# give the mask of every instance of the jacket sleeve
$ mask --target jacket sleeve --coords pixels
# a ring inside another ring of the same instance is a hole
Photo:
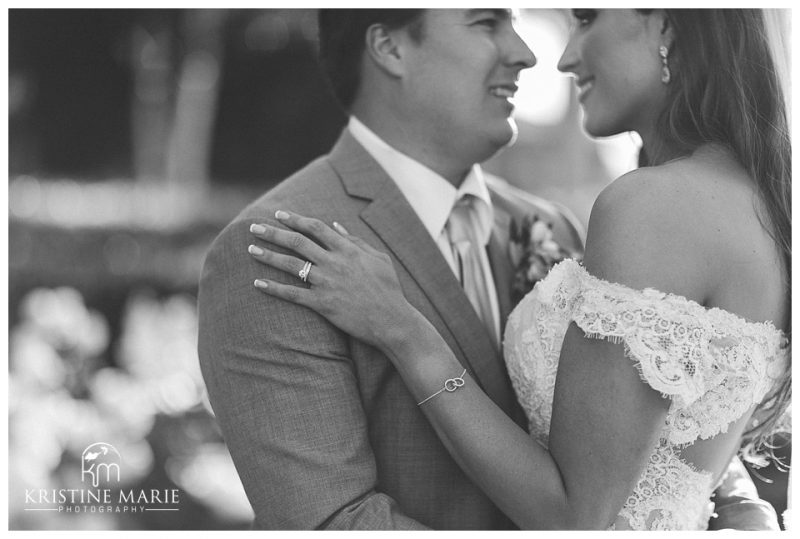
[[[254,241],[249,233],[250,221],[236,221],[224,230],[208,254],[201,279],[199,295],[199,358],[209,398],[255,515],[255,527],[266,529],[425,529],[423,525],[404,515],[395,500],[377,490],[376,464],[367,435],[368,427],[349,350],[349,338],[311,310],[262,294],[253,287],[253,280],[259,276],[299,285],[300,280],[258,263],[247,255],[247,246]]]
[[[770,503],[759,498],[758,492],[753,482],[739,458],[735,456],[730,464],[723,482],[714,493],[715,515],[709,523],[709,530],[716,530],[729,529],[755,531],[780,531],[776,512]]]

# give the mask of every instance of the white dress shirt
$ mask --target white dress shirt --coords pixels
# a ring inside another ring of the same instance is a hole
[[[455,203],[463,196],[469,194],[477,198],[474,224],[477,237],[483,242],[483,249],[479,250],[480,261],[486,277],[486,285],[491,305],[496,342],[501,342],[499,305],[486,248],[491,234],[494,217],[490,195],[484,180],[482,170],[478,164],[474,165],[458,189],[444,178],[417,161],[390,146],[354,116],[350,116],[348,128],[354,137],[381,166],[395,183],[406,198],[439,248],[454,273],[458,277],[458,266],[452,252],[452,247],[445,230],[445,226]]]

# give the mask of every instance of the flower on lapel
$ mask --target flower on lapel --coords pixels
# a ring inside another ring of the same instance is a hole
[[[567,258],[577,258],[579,254],[571,252],[557,243],[553,238],[553,224],[540,219],[537,215],[533,214],[524,217],[520,223],[512,218],[510,225],[509,242],[509,255],[514,270],[512,286],[512,299],[514,303],[518,302],[531,290],[537,282],[545,277],[553,266]]]

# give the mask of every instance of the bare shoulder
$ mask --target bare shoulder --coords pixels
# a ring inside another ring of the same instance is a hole
[[[592,210],[587,240],[586,264],[589,271],[603,278],[623,283],[638,289],[649,287],[685,296],[705,304],[716,288],[717,264],[730,255],[732,231],[725,224],[748,213],[752,205],[752,189],[748,187],[747,177],[736,164],[719,157],[700,154],[660,166],[638,169],[615,180],[599,196]]]
[[[601,210],[611,207],[615,212],[622,211],[634,218],[638,215],[652,222],[655,218],[683,222],[688,216],[704,216],[717,200],[722,205],[727,205],[728,199],[735,191],[752,193],[745,173],[736,163],[719,160],[715,161],[694,156],[655,167],[644,167],[625,174],[607,186],[597,199],[596,209]]]

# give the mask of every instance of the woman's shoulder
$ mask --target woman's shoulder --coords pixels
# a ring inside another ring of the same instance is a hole
[[[622,176],[605,188],[596,201],[591,213],[587,242],[587,263],[600,277],[623,282],[636,288],[651,287],[685,296],[702,303],[706,301],[714,286],[714,268],[708,266],[720,255],[726,257],[730,241],[721,237],[730,234],[724,223],[735,214],[733,208],[742,207],[747,199],[743,193],[732,193],[729,184],[738,183],[736,179],[726,179],[723,163],[704,155],[695,155],[658,166],[640,168]],[[726,164],[730,174],[739,174],[734,165]],[[731,202],[732,197],[740,197],[735,203]]]
[[[649,287],[684,296],[704,305],[721,307],[754,320],[781,320],[770,306],[779,302],[782,281],[774,243],[759,218],[757,207],[758,199],[754,184],[743,169],[725,152],[705,150],[692,156],[660,166],[639,169],[616,180],[599,197],[592,211],[587,239],[586,262],[591,272],[603,278],[639,288]]]
[[[698,183],[702,186],[707,187],[715,185],[720,181],[735,181],[743,185],[749,185],[751,181],[746,170],[730,149],[717,144],[705,144],[686,154],[657,165],[640,167],[618,178],[622,187],[633,181],[656,181],[660,179],[668,179],[672,181],[678,181],[680,186],[686,188]],[[651,187],[657,187],[656,183]]]
[[[724,155],[708,155],[704,152],[696,152],[695,154],[656,166],[638,168],[614,180],[601,193],[597,201],[604,205],[610,205],[616,211],[622,210],[633,213],[638,209],[646,208],[647,212],[664,208],[669,204],[670,208],[662,217],[675,216],[675,210],[693,211],[700,207],[706,209],[716,201],[720,204],[725,204],[725,199],[735,196],[752,195],[752,185],[746,173],[734,159]]]
[[[701,148],[691,155],[657,166],[639,168],[616,179],[603,190],[596,201],[591,214],[597,224],[609,223],[635,227],[643,234],[654,234],[657,240],[666,233],[672,235],[684,233],[690,235],[692,242],[697,243],[704,249],[721,241],[720,235],[736,230],[735,237],[745,231],[729,225],[733,218],[744,227],[761,228],[754,207],[755,186],[746,172],[730,154],[719,149]]]

